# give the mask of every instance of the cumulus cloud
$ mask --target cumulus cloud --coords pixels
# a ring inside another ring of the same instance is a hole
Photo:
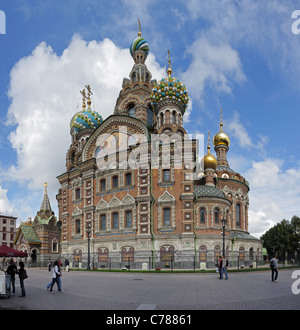
[[[14,209],[11,204],[9,200],[8,201],[7,193],[7,189],[3,189],[0,185],[0,214],[8,215],[12,215],[15,214],[14,211]]]
[[[17,154],[17,164],[9,168],[8,175],[10,179],[28,183],[30,189],[40,189],[44,181],[48,181],[49,189],[58,188],[56,177],[65,171],[65,155],[71,142],[69,125],[72,117],[75,113],[81,110],[81,96],[79,92],[87,83],[91,86],[93,93],[93,108],[105,118],[113,113],[116,100],[122,85],[123,78],[128,76],[134,63],[127,49],[120,49],[108,38],[100,42],[94,41],[87,43],[79,35],[75,35],[66,49],[59,56],[50,46],[43,42],[36,47],[30,55],[19,60],[11,70],[9,94],[11,102],[8,112],[8,123],[16,126],[9,138],[11,143]],[[161,78],[162,70],[155,60],[154,56],[150,54],[146,63],[154,78]]]
[[[283,219],[291,219],[293,215],[300,215],[300,168],[294,168],[284,169],[285,162],[280,159],[268,158],[264,160],[256,162],[252,162],[252,167],[247,171],[245,176],[250,183],[250,189],[249,228],[250,232],[252,231],[258,236],[262,235],[267,230],[275,224]]]
[[[189,91],[192,93],[194,98],[199,101],[202,101],[202,96],[206,85],[216,89],[219,92],[230,94],[233,92],[231,88],[232,82],[240,82],[245,81],[246,78],[243,72],[241,62],[237,51],[232,48],[228,43],[221,42],[215,43],[211,43],[208,39],[201,37],[194,42],[187,50],[187,54],[192,57],[190,64],[186,72],[183,73],[183,81],[185,81]]]

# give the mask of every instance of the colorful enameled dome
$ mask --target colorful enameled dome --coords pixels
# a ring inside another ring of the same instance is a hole
[[[143,38],[139,36],[137,38],[133,40],[130,46],[130,53],[133,58],[134,51],[140,50],[144,51],[148,56],[149,52],[149,46],[146,40]]]
[[[71,129],[71,131],[73,127],[77,133],[85,129],[94,129],[98,128],[103,121],[102,117],[96,112],[89,109],[88,110],[84,110],[75,114],[72,119],[70,125]]]
[[[169,99],[173,99],[179,101],[184,107],[184,109],[186,109],[189,101],[188,94],[185,85],[179,80],[174,77],[169,76],[168,78],[163,78],[160,82],[156,83],[154,87],[150,96],[151,97],[152,105],[155,106],[159,104],[162,100]]]

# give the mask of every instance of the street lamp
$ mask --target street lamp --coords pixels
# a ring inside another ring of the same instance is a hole
[[[90,270],[90,237],[91,227],[89,223],[86,229],[87,234],[88,246],[88,257],[87,270]]]
[[[225,259],[225,228],[227,221],[224,217],[222,220],[221,218],[222,227],[223,243],[223,256]]]

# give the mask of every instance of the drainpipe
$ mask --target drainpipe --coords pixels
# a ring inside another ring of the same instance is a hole
[[[196,222],[195,209],[195,199],[194,197],[193,204],[193,226],[194,238],[194,242],[195,258],[195,269],[196,267],[197,254],[196,241],[196,225],[195,227]]]
[[[155,238],[154,231],[153,214],[153,208],[155,200],[153,193],[153,182],[152,171],[152,167],[151,165],[150,172],[150,193],[152,198],[151,203],[151,211],[150,209],[151,215],[151,222],[150,227],[152,238],[152,266],[154,270],[155,268]]]

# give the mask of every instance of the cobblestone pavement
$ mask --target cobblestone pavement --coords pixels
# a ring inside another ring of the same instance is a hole
[[[19,278],[16,279],[16,295],[9,298],[0,297],[0,309],[29,310],[261,310],[300,310],[300,294],[292,294],[292,284],[297,280],[291,277],[294,270],[280,270],[278,282],[271,282],[271,271],[236,273],[229,273],[229,280],[219,280],[217,274],[181,274],[175,273],[171,274],[157,273],[151,274],[127,272],[123,273],[91,272],[80,272],[76,271],[64,272],[62,278],[63,293],[59,293],[56,286],[52,295],[46,290],[46,286],[51,280],[51,273],[42,269],[27,269],[29,278],[25,280],[26,298],[18,298],[20,293]]]

